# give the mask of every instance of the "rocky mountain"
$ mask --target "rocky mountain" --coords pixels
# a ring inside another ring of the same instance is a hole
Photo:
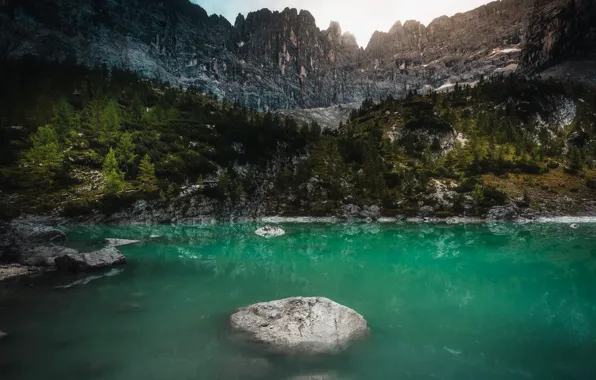
[[[561,79],[569,79],[584,82],[596,83],[596,2],[592,0],[536,0],[531,16],[527,36],[527,41],[521,61],[523,72],[532,73],[544,71],[543,76]]]
[[[533,0],[504,0],[489,3],[471,11],[457,14],[452,17],[443,16],[433,20],[427,27],[415,20],[408,20],[403,25],[398,20],[387,33],[377,31],[372,37],[366,49],[367,56],[374,60],[375,67],[386,69],[394,65],[402,70],[413,69],[431,83],[440,83],[446,73],[459,76],[459,80],[470,81],[476,79],[480,75],[489,75],[499,69],[517,62],[527,23],[527,14],[531,7]]]
[[[331,105],[360,102],[368,96],[378,100],[390,94],[398,95],[427,86],[435,88],[459,82],[472,82],[482,76],[511,72],[516,66],[526,26],[525,22],[532,0],[508,0],[496,1],[469,12],[436,19],[426,27],[414,21],[394,25],[388,33],[376,32],[365,49],[359,48],[354,37],[348,33],[342,33],[340,25],[334,22],[325,30],[319,30],[310,12],[291,9],[276,13],[265,9],[244,16],[239,15],[233,25],[221,16],[210,16],[200,7],[185,0],[138,0],[116,1],[82,0],[0,0],[0,57],[17,58],[31,54],[53,60],[63,60],[70,57],[89,66],[104,65],[132,70],[146,77],[184,86],[193,85],[226,99],[260,110],[326,107]]]

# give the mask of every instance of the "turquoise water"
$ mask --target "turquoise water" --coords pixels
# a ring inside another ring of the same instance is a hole
[[[297,375],[327,373],[342,379],[596,379],[596,224],[582,224],[575,230],[564,224],[437,225],[423,224],[282,224],[288,235],[268,240],[255,235],[256,224],[220,224],[216,225],[177,227],[69,227],[70,244],[82,249],[94,249],[106,236],[143,240],[139,244],[120,247],[130,261],[122,270],[80,285],[63,288],[79,278],[51,276],[35,287],[21,289],[0,303],[0,330],[11,334],[0,341],[0,376],[3,380],[52,379],[168,379],[289,379]],[[226,318],[234,309],[251,303],[299,295],[328,297],[358,311],[370,322],[371,336],[339,356],[313,359],[270,357],[238,347],[229,337]]]

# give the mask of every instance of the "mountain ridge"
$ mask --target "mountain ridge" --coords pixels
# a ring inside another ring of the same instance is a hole
[[[131,70],[146,78],[184,87],[192,86],[223,99],[261,111],[321,108],[343,104],[357,104],[368,98],[378,101],[389,96],[400,97],[412,91],[450,90],[456,83],[474,84],[482,78],[505,75],[516,71],[527,37],[533,42],[528,51],[540,49],[540,28],[530,15],[546,7],[539,4],[558,2],[568,7],[570,0],[542,0],[534,6],[534,0],[506,0],[494,1],[469,11],[436,18],[426,26],[417,21],[396,22],[387,32],[375,32],[365,48],[359,47],[351,33],[343,33],[339,22],[331,22],[327,29],[320,29],[310,11],[292,8],[276,11],[265,9],[238,16],[233,24],[222,16],[208,14],[202,7],[187,0],[177,0],[166,3],[158,0],[110,2],[90,0],[18,0],[3,0],[0,4],[0,58],[19,59],[29,54],[58,62],[70,57],[80,63],[92,67],[102,66]],[[529,21],[539,32],[527,34]],[[584,25],[586,17],[578,17]],[[526,67],[532,63],[525,58]]]

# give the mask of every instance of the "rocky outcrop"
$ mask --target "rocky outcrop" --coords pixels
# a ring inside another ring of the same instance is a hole
[[[57,246],[57,248],[67,240],[66,234],[62,231],[52,227],[27,223],[17,223],[13,224],[5,223],[0,223],[0,261],[7,262],[18,262],[25,249],[42,245],[50,245]]]
[[[356,340],[365,337],[369,331],[366,320],[353,310],[322,297],[294,297],[285,299],[254,304],[240,309],[233,314],[230,318],[231,327],[245,339],[251,342],[261,345],[268,351],[281,354],[335,354],[343,351]]]
[[[527,33],[527,40],[521,60],[521,68],[527,72],[535,72],[561,60],[576,57],[591,55],[596,52],[596,3],[592,0],[536,0],[531,14],[530,23]]]
[[[16,222],[12,224],[3,224],[0,238],[0,242],[9,242],[9,256],[11,263],[0,265],[0,281],[36,276],[45,272],[57,270],[71,272],[87,272],[115,266],[125,263],[126,259],[117,248],[111,246],[92,252],[80,252],[74,249],[62,246],[56,243],[66,241],[66,235],[63,231],[50,227],[28,223],[20,223]],[[3,253],[1,258],[4,262],[8,261]]]
[[[376,205],[367,205],[362,208],[356,205],[350,204],[346,204],[341,207],[338,211],[338,217],[345,220],[364,219],[362,220],[374,221],[378,220],[381,216],[380,208]]]
[[[519,45],[523,40],[526,27],[527,14],[532,4],[532,0],[505,0],[494,1],[470,11],[457,14],[451,17],[444,16],[434,19],[427,27],[416,20],[409,20],[404,23],[396,22],[388,32],[375,32],[367,46],[366,51],[369,57],[378,60],[378,65],[393,64],[403,70],[407,70],[418,65],[439,61],[446,65],[456,65],[477,60],[480,56],[499,55],[507,61],[508,54],[517,53],[513,51],[493,51],[493,49]]]
[[[523,51],[520,64],[520,71],[527,74],[535,74],[540,73],[542,77],[586,83],[596,85],[596,3],[592,0],[536,0],[531,16],[526,38],[527,42]]]

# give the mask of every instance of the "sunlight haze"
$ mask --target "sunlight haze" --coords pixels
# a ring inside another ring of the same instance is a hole
[[[486,0],[429,0],[407,1],[383,0],[352,1],[338,0],[230,0],[226,1],[210,0],[193,0],[205,9],[210,14],[221,14],[233,23],[238,13],[244,14],[264,8],[281,11],[286,7],[309,10],[313,15],[319,28],[326,29],[332,20],[340,23],[343,32],[349,31],[355,35],[359,44],[365,48],[374,30],[388,31],[397,20],[404,22],[410,19],[418,20],[427,26],[434,18],[444,15],[451,16],[459,12],[464,12],[490,2]]]

